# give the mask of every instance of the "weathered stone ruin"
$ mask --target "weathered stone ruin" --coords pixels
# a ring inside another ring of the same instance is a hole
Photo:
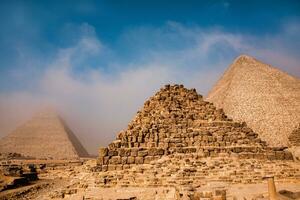
[[[263,177],[270,174],[280,179],[291,179],[300,178],[299,165],[293,162],[293,158],[290,152],[283,147],[269,147],[244,123],[237,123],[227,118],[222,109],[217,110],[213,104],[205,101],[194,89],[189,90],[180,85],[167,85],[145,102],[143,107],[129,124],[127,129],[119,133],[116,140],[106,147],[99,149],[98,167],[100,171],[98,181],[99,186],[149,186],[175,187],[180,191],[188,191],[218,182],[227,183],[254,183],[261,182]]]
[[[0,153],[14,153],[21,154],[24,156],[39,159],[76,159],[80,157],[88,156],[88,154],[77,138],[60,117],[52,110],[47,110],[37,114],[30,120],[5,137],[0,140]]]
[[[19,165],[1,165],[0,170],[0,192],[4,190],[10,189],[26,185],[30,183],[31,181],[35,181],[38,180],[38,177],[36,169],[34,165],[21,166]]]

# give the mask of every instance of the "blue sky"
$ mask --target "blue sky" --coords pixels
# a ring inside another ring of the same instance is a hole
[[[114,0],[106,1],[11,1],[1,0],[0,8],[0,136],[5,135],[30,116],[34,112],[47,104],[55,105],[91,152],[95,152],[99,144],[104,145],[113,139],[118,131],[124,128],[143,102],[165,83],[183,83],[188,87],[193,87],[205,95],[232,61],[240,54],[248,54],[277,67],[296,77],[300,77],[300,1],[294,1],[179,1],[129,1]]]

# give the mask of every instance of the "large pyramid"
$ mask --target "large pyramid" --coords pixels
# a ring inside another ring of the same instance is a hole
[[[19,153],[25,156],[44,159],[75,159],[79,157],[83,157],[88,156],[87,152],[81,144],[76,137],[61,118],[52,110],[47,109],[47,110],[37,114],[30,120],[5,137],[0,140],[0,152],[10,152]]]
[[[286,146],[291,145],[289,138],[290,135],[300,122],[300,80],[266,64],[263,63],[249,56],[242,55],[236,59],[233,63],[227,70],[208,95],[207,100],[213,103],[218,108],[223,108],[227,115],[237,121],[244,121],[264,140],[269,144],[275,146],[281,145]]]

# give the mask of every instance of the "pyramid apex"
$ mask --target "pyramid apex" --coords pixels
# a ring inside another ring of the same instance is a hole
[[[45,107],[39,110],[33,117],[34,118],[39,117],[37,118],[42,117],[59,117],[59,113],[55,107],[51,106],[46,106],[48,107]]]
[[[241,55],[237,57],[234,61],[234,63],[248,62],[252,62],[257,61],[254,57],[244,54],[241,54]]]

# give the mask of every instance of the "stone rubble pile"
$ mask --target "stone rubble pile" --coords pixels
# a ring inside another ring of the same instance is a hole
[[[38,174],[36,169],[34,165],[21,166],[17,165],[1,165],[0,168],[0,192],[7,189],[16,188],[21,186],[28,185],[31,181],[35,181],[38,180]]]
[[[286,151],[284,147],[274,148],[268,147],[265,142],[259,139],[257,135],[244,123],[238,123],[228,119],[221,109],[217,110],[213,104],[208,102],[204,101],[202,96],[198,94],[195,89],[188,90],[181,85],[167,85],[145,102],[142,110],[138,111],[136,116],[129,124],[127,129],[119,133],[117,139],[110,144],[105,148],[100,148],[98,162],[101,171],[121,170],[130,168],[132,165],[147,164],[164,156],[178,154],[187,155],[193,155],[199,158],[232,156],[244,159],[292,160],[292,156],[290,152]]]

